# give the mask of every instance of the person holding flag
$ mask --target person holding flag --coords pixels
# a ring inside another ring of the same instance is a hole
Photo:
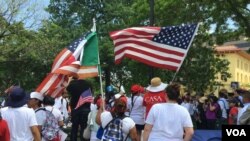
[[[42,93],[46,95],[50,95],[50,96],[55,98],[61,96],[71,77],[74,77],[78,79],[84,79],[92,77],[97,77],[98,75],[99,54],[98,51],[98,40],[96,31],[94,30],[95,26],[95,22],[94,25],[91,31],[87,32],[82,36],[76,40],[71,43],[58,54],[54,60],[51,71],[45,78],[39,86],[37,87],[36,92]]]
[[[80,125],[80,141],[82,141],[84,140],[82,136],[84,130],[87,125],[88,115],[90,111],[90,106],[93,100],[92,94],[92,90],[91,92],[92,87],[90,83],[88,81],[80,79],[73,79],[69,84],[66,89],[71,96],[70,105],[72,111],[71,112],[71,120],[72,126],[71,130],[70,139],[72,141],[77,141],[78,135],[78,129]]]

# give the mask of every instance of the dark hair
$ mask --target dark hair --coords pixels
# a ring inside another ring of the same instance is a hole
[[[250,100],[250,92],[248,91],[244,91],[246,92],[242,93],[242,97],[245,99],[246,99]]]
[[[44,98],[43,103],[45,105],[49,105],[53,106],[55,103],[55,99],[52,97],[48,95],[47,94]]]
[[[221,97],[226,98],[227,94],[228,93],[226,89],[221,89],[219,92],[219,97]]]
[[[94,104],[96,104],[98,99],[102,98],[102,95],[101,94],[97,94],[99,95],[95,96],[94,100]]]
[[[124,116],[125,113],[127,109],[127,104],[124,100],[125,97],[126,99],[126,97],[122,95],[119,99],[116,99],[114,105],[114,109],[111,113],[114,117],[114,115],[117,116]]]
[[[207,97],[209,98],[207,99],[211,100],[212,98],[213,102],[213,103],[217,103],[218,99],[216,96],[212,95],[211,95]]]
[[[180,85],[176,83],[174,83],[169,85],[168,85],[166,89],[166,91],[167,95],[170,100],[178,100],[178,99],[180,95]]]
[[[228,95],[229,96],[231,97],[235,95],[234,94],[233,92],[229,92]]]

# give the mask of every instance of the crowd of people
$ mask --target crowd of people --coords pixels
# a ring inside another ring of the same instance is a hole
[[[44,130],[46,123],[51,122],[48,119],[46,111],[52,114],[55,120],[56,126],[53,127],[58,127],[58,132],[54,141],[60,140],[59,133],[60,128],[65,128],[66,124],[68,120],[70,110],[68,112],[69,107],[64,106],[62,103],[59,108],[55,101],[61,100],[63,101],[67,99],[65,95],[63,95],[57,98],[53,98],[48,95],[45,96],[40,93],[36,92],[27,93],[24,89],[19,86],[12,86],[5,92],[8,96],[2,103],[0,111],[1,123],[3,126],[1,124],[0,139],[2,141],[39,141],[43,140],[44,141],[48,140],[42,136],[42,131]],[[65,112],[68,114],[63,114]]]
[[[195,129],[214,130],[220,129],[223,124],[250,125],[250,91],[239,89],[229,93],[226,89],[221,89],[216,97],[213,93],[208,95],[200,94],[191,97],[190,93],[180,94],[180,85],[176,83],[167,84],[162,82],[158,76],[151,79],[151,84],[145,88],[139,84],[135,84],[130,87],[130,97],[123,88],[119,92],[115,92],[113,86],[107,86],[104,97],[100,94],[93,96],[93,102],[85,102],[79,107],[76,106],[82,93],[89,89],[94,92],[91,83],[85,80],[80,80],[74,79],[70,82],[62,96],[56,98],[36,92],[27,93],[24,89],[19,86],[13,86],[6,91],[7,97],[6,101],[2,104],[0,114],[0,141],[38,141],[42,140],[47,141],[44,134],[45,126],[48,121],[48,110],[55,117],[56,125],[54,128],[58,128],[57,137],[50,140],[57,141],[61,140],[58,132],[63,128],[72,127],[68,137],[72,141],[83,141],[87,140],[94,141],[123,141],[127,140],[136,141],[157,141],[161,140],[178,141],[191,141]],[[87,136],[86,129],[90,129],[90,135]]]

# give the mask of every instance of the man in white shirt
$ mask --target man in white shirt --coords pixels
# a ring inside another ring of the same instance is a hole
[[[46,114],[45,110],[42,106],[42,102],[44,98],[44,97],[41,93],[37,92],[31,92],[29,101],[28,102],[28,107],[32,108],[35,112],[38,125],[38,128],[41,133],[42,127],[44,125],[46,118]]]
[[[247,111],[248,108],[249,110],[250,106],[250,92],[247,91],[242,94],[243,98],[244,107],[238,112],[237,123],[239,125],[241,125],[243,122],[241,120],[242,115]]]
[[[2,116],[2,118],[6,120],[8,124],[10,132],[11,137],[11,141],[40,141],[41,139],[40,133],[37,126],[37,122],[35,114],[35,112],[31,109],[25,106],[24,106],[27,102],[29,98],[25,91],[21,88],[17,86],[16,86],[11,89],[7,102],[6,100],[6,107],[1,110]]]
[[[67,94],[65,91],[62,95],[62,96],[55,98],[55,104],[52,106],[58,109],[60,110],[58,111],[60,111],[62,115],[64,120],[62,121],[66,122],[67,121],[69,117],[68,108],[68,103],[66,99]]]
[[[222,111],[222,116],[219,122],[219,128],[221,128],[221,125],[224,124],[228,124],[229,107],[229,104],[227,100],[226,99],[226,98],[228,94],[227,90],[225,89],[221,89],[219,92],[219,98],[217,102],[219,105]]]

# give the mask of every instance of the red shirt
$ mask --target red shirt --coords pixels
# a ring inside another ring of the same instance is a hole
[[[143,104],[146,108],[146,118],[152,106],[157,103],[163,103],[167,102],[167,96],[165,91],[160,91],[162,92],[148,92],[144,95],[143,100]]]
[[[6,121],[2,119],[2,121],[0,118],[0,141],[10,141],[10,134],[8,126]]]
[[[238,107],[232,107],[230,110],[229,114],[228,123],[228,124],[232,125],[230,124],[237,124],[236,120],[233,119],[237,118],[238,112]]]

